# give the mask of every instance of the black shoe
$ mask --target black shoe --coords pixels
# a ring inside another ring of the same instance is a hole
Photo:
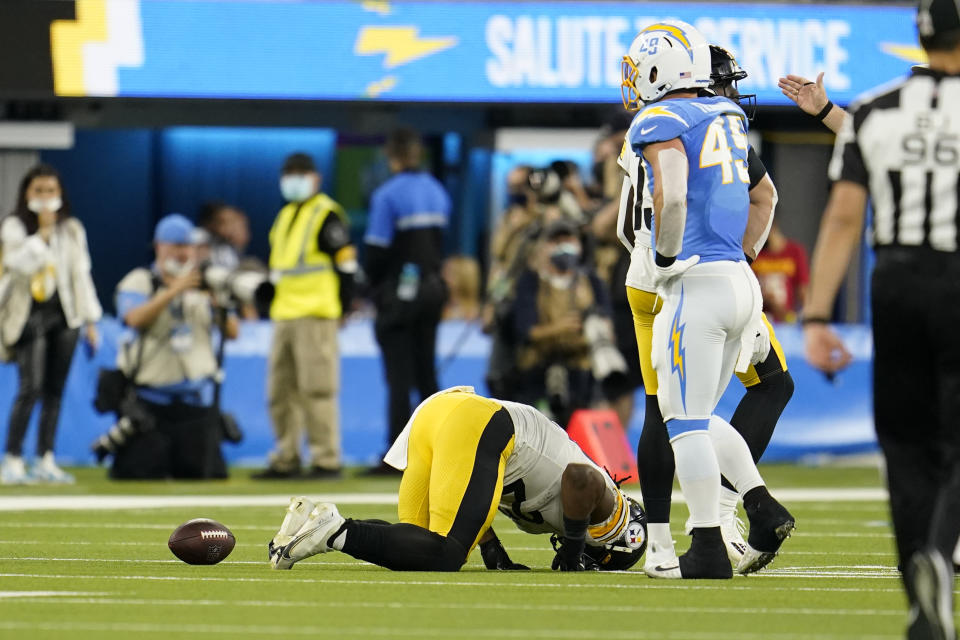
[[[283,470],[270,466],[260,471],[251,474],[251,479],[260,480],[296,479],[300,477],[300,472],[299,468],[295,468],[288,470]]]
[[[362,476],[384,477],[401,476],[403,475],[403,471],[397,469],[383,462],[382,462],[377,466],[369,468],[362,472]]]
[[[689,550],[678,558],[680,573],[683,579],[730,579],[734,576],[719,527],[712,528],[694,528],[692,534],[692,541]]]
[[[748,492],[744,497],[744,507],[750,523],[747,548],[737,567],[739,573],[746,574],[758,571],[768,565],[776,556],[782,544],[792,533],[796,526],[794,517],[761,486]]]
[[[916,552],[910,560],[908,575],[911,590],[916,600],[911,608],[907,636],[908,640],[957,640],[953,617],[953,576],[946,561],[938,552]]]
[[[306,478],[319,480],[322,479],[341,479],[343,476],[343,471],[339,468],[326,468],[313,465],[305,475]]]

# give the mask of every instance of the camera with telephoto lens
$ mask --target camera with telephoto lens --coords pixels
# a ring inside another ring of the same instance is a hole
[[[556,204],[560,199],[563,188],[563,184],[559,175],[552,168],[545,168],[541,169],[535,169],[530,172],[527,181],[527,185],[534,194],[539,204]]]
[[[199,268],[202,278],[202,287],[212,292],[216,298],[217,304],[224,307],[232,306],[236,303],[245,304],[252,304],[257,308],[258,312],[262,309],[268,309],[275,292],[275,288],[267,273],[254,270],[232,269],[207,262],[201,264]]]
[[[155,425],[155,420],[133,397],[129,397],[123,401],[118,414],[118,420],[103,434],[94,441],[91,447],[99,465],[107,456],[114,455],[136,436],[153,429]]]

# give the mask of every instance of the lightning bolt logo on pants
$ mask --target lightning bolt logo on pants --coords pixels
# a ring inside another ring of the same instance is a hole
[[[671,373],[676,372],[679,378],[681,393],[681,398],[685,412],[686,410],[685,399],[686,377],[685,348],[683,344],[683,335],[685,327],[685,323],[680,323],[684,298],[684,291],[681,284],[681,289],[680,300],[673,318],[671,322],[670,337],[668,343],[668,357],[671,363]]]

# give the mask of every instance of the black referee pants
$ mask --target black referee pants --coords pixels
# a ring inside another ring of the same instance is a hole
[[[878,441],[886,459],[891,511],[901,568],[907,567],[913,553],[929,547],[937,548],[949,561],[960,536],[960,361],[960,257],[923,249],[879,249],[872,284],[874,358],[874,409]]]
[[[442,315],[442,301],[425,301],[416,306],[416,310],[399,318],[395,314],[379,313],[375,326],[375,335],[381,350],[385,377],[388,388],[388,447],[396,440],[412,414],[410,393],[413,389],[417,391],[421,401],[438,391],[438,385],[435,359],[437,330]]]

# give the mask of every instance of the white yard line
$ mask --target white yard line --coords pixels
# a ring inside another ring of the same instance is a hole
[[[900,579],[899,573],[894,567],[849,565],[851,566],[801,567],[771,568],[757,574],[757,577],[800,577],[823,578],[885,578]],[[35,557],[24,557],[11,556],[0,557],[0,561],[57,562],[151,564],[181,564],[180,560],[172,559],[89,558]],[[341,562],[323,562],[309,561],[310,565],[364,567],[375,567],[371,564],[351,561]],[[269,564],[265,561],[235,561],[225,560],[224,564],[261,565],[265,567]],[[628,574],[643,575],[638,572],[620,572]]]
[[[310,626],[301,624],[296,626],[120,623],[79,622],[75,621],[60,623],[8,620],[0,622],[0,629],[38,631],[89,631],[98,632],[179,634],[268,635],[326,636],[427,637],[540,638],[568,638],[578,640],[596,633],[594,629],[526,629],[493,627],[480,629],[449,628],[353,627]],[[638,630],[620,631],[605,629],[603,635],[614,640],[676,639],[699,640],[728,640],[731,634],[722,632],[674,631],[647,633]],[[742,640],[849,640],[849,635],[809,633],[760,633],[738,632],[737,637]],[[901,637],[897,635],[862,635],[858,640],[891,640]]]
[[[107,510],[152,509],[191,507],[281,507],[289,503],[290,494],[266,495],[150,495],[139,496],[125,495],[55,495],[33,496],[0,496],[0,511]],[[785,503],[796,502],[881,502],[887,499],[886,491],[879,488],[820,488],[814,489],[789,488],[776,490],[776,497]],[[355,505],[397,505],[396,493],[338,493],[315,496],[315,501]],[[673,500],[678,503],[683,502],[682,494],[674,493]],[[639,491],[627,492],[636,499],[641,499]]]
[[[826,550],[820,551],[795,551],[789,548],[788,555],[793,556],[800,555],[821,557],[828,556],[840,556],[844,557],[855,556],[891,558],[895,558],[895,552],[835,551]],[[23,545],[48,546],[52,544],[49,540],[0,540],[0,545],[25,546]],[[113,547],[120,546],[156,548],[158,544],[157,540],[139,542],[127,541],[111,541],[108,546]],[[523,546],[511,544],[509,551],[556,553],[548,546]],[[103,542],[68,540],[57,540],[55,544],[60,547],[67,546],[96,546],[101,547],[105,546]],[[246,548],[264,548],[266,543],[242,543],[238,542],[236,546]]]
[[[180,559],[142,559],[120,558],[72,558],[50,557],[23,557],[10,556],[6,557],[0,557],[0,561],[61,562],[117,563],[148,564],[184,564]],[[323,566],[337,566],[341,567],[348,566],[352,568],[362,567],[371,568],[380,568],[370,562],[356,561],[352,559],[341,562],[327,562],[310,560],[311,565],[315,564]],[[265,568],[270,565],[267,560],[259,561],[225,560],[221,564],[240,565],[258,565]]]
[[[306,610],[317,608],[401,609],[523,611],[560,612],[564,611],[623,613],[655,613],[779,615],[880,616],[903,617],[903,612],[898,610],[763,607],[759,608],[743,607],[703,607],[628,605],[578,605],[566,604],[548,605],[477,602],[472,603],[389,601],[366,600],[362,601],[328,601],[324,600],[294,601],[186,599],[159,599],[99,597],[50,598],[39,596],[25,602],[138,606],[228,606],[262,608],[302,608]],[[40,594],[69,595],[69,592],[34,592]],[[85,594],[90,595],[110,595],[106,594]]]
[[[59,597],[96,596],[105,596],[111,594],[104,592],[57,591],[0,591],[0,600],[13,598],[22,599],[42,599],[49,602],[52,596],[59,596],[53,601],[60,601]]]
[[[9,496],[0,497],[0,511],[108,510],[151,509],[191,507],[284,507],[290,502],[291,494],[273,494],[269,495],[77,495]],[[397,493],[337,493],[317,496],[316,501],[356,505],[397,505]]]
[[[289,584],[293,583],[351,585],[370,587],[370,585],[439,587],[443,588],[458,587],[533,589],[583,589],[598,590],[603,589],[632,590],[654,588],[658,589],[701,590],[755,590],[757,586],[742,586],[724,581],[715,585],[694,585],[648,579],[640,572],[615,572],[621,575],[636,576],[636,582],[624,583],[580,583],[563,581],[555,582],[508,582],[456,580],[452,581],[426,580],[396,580],[295,578],[288,575],[269,577],[160,576],[142,575],[90,575],[22,573],[0,573],[0,578],[19,578],[69,580],[97,580],[187,582],[208,582]],[[783,591],[840,592],[865,593],[903,593],[901,588],[834,587],[830,586],[814,587],[784,586],[780,587],[764,585],[764,590]],[[813,578],[833,578],[833,576],[801,576]],[[755,579],[749,577],[737,581]],[[540,579],[543,575],[534,574]],[[762,572],[754,575],[762,576]]]

